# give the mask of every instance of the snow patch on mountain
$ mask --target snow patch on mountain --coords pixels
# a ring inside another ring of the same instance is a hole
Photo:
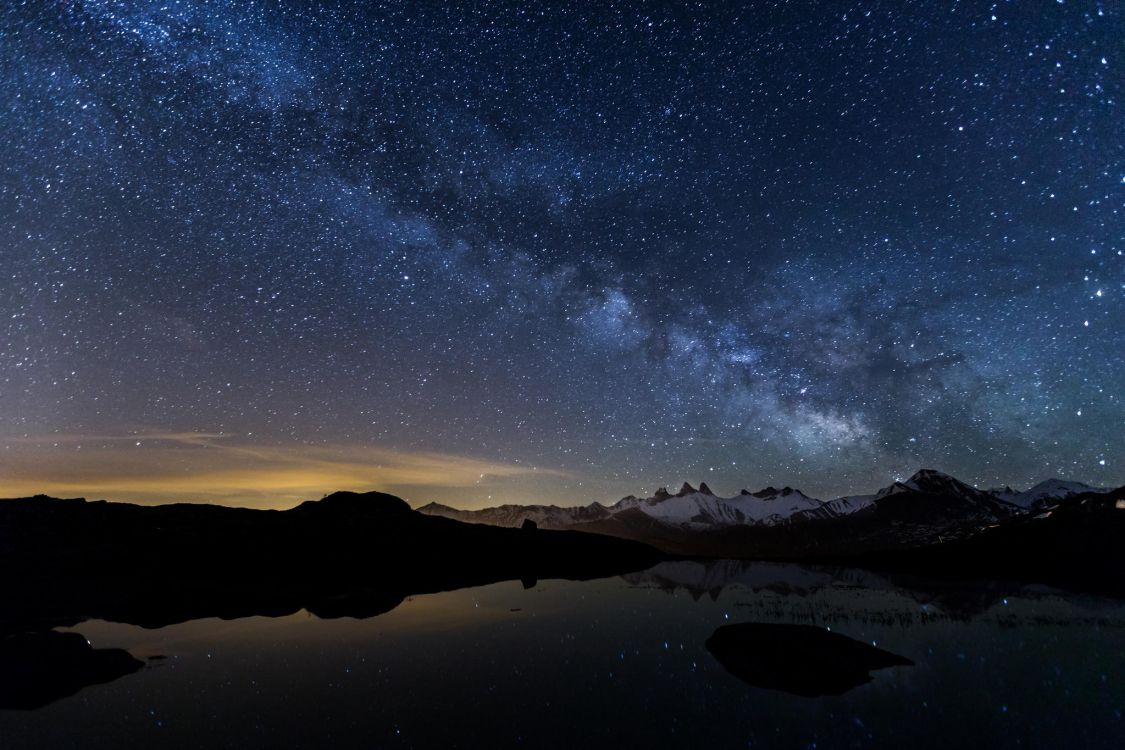
[[[870,494],[868,495],[857,495],[840,497],[826,503],[824,507],[834,515],[846,515],[870,507],[878,499],[876,494]]]
[[[609,508],[612,514],[632,507],[665,524],[696,528],[751,523],[774,525],[785,521],[796,513],[819,509],[824,503],[788,486],[779,491],[771,487],[756,493],[744,492],[728,499],[714,495],[704,482],[698,491],[686,483],[677,494],[671,495],[662,488],[651,497],[642,499],[629,495]]]
[[[1053,478],[1044,481],[1025,491],[1001,498],[1022,508],[1029,509],[1058,502],[1075,495],[1086,493],[1103,493],[1111,491],[1107,488],[1097,488],[1078,482]]]

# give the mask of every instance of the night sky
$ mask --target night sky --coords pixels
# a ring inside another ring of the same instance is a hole
[[[1102,485],[1125,484],[1125,8],[1118,2],[611,3],[229,2],[10,2],[0,13],[0,497],[37,492],[154,501],[186,499],[282,506],[338,488],[373,488],[470,507],[509,501],[584,503],[702,479],[721,494],[787,483],[821,497],[874,489],[926,465],[981,485],[1027,485],[1051,475]]]

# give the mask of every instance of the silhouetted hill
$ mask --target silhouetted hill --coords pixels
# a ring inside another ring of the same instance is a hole
[[[360,493],[344,491],[339,491],[326,496],[320,500],[306,501],[286,512],[313,518],[334,518],[348,521],[362,517],[407,517],[413,512],[407,502],[393,495],[377,492]]]
[[[98,617],[152,626],[199,617],[285,614],[304,608],[324,614],[366,616],[393,608],[404,596],[512,579],[528,582],[543,578],[593,578],[644,569],[665,556],[645,544],[575,531],[520,530],[476,525],[417,513],[399,498],[384,493],[338,493],[282,511],[185,504],[154,506],[41,497],[0,500],[0,577],[6,595],[0,599],[0,631]]]

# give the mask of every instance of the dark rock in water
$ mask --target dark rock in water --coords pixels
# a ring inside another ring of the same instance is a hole
[[[141,669],[145,664],[123,649],[93,649],[84,637],[78,633],[45,632],[13,634],[0,638],[0,709],[37,709],[78,692],[88,686],[110,682]]]
[[[912,666],[913,662],[905,658],[819,627],[805,625],[745,623],[719,627],[706,642],[705,646],[728,672],[750,685],[810,697],[842,694],[871,680],[870,671],[895,666]]]
[[[534,520],[525,518],[522,523],[520,528],[524,531],[535,531],[538,527],[537,523]]]

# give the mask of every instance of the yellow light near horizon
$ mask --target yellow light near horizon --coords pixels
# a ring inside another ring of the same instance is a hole
[[[457,455],[354,446],[263,446],[240,443],[219,436],[192,434],[171,434],[110,438],[51,438],[13,441],[0,456],[0,498],[42,494],[120,500],[145,503],[202,502],[265,508],[285,508],[336,490],[366,491],[377,490],[425,498],[440,490],[482,494],[484,489],[498,482],[530,476],[560,476],[559,472]]]

